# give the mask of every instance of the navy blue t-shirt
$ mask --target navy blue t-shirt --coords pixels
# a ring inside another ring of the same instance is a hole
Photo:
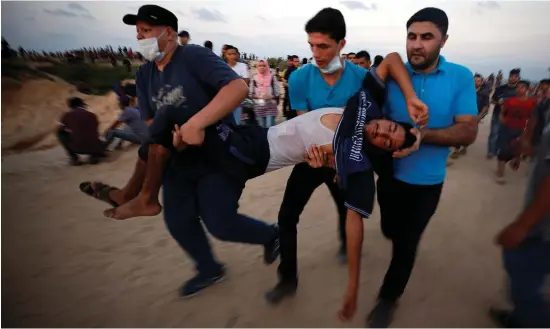
[[[136,74],[136,83],[139,106],[143,120],[153,119],[157,110],[164,105],[173,105],[195,113],[202,109],[211,101],[218,91],[230,82],[240,78],[232,69],[209,49],[195,45],[188,45],[184,47],[179,45],[163,72],[159,71],[154,62],[148,62],[140,66]]]
[[[183,111],[190,111],[184,115],[192,116],[206,106],[215,96],[217,92],[232,81],[240,78],[232,69],[209,49],[195,45],[178,46],[171,59],[161,73],[154,62],[148,62],[140,66],[136,74],[136,84],[140,110],[142,119],[146,121],[154,118],[157,111],[165,105],[172,105]],[[172,164],[189,168],[203,168],[207,166],[207,162],[204,158],[200,147],[194,147],[179,153]],[[233,114],[229,114],[223,121],[234,123]],[[186,170],[190,175],[194,175],[197,170]],[[166,133],[170,136],[172,127]],[[151,131],[150,136],[157,134]],[[150,130],[155,124],[149,126]]]

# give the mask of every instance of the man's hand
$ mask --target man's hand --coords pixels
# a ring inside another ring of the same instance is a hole
[[[190,120],[184,124],[183,124],[179,130],[180,135],[183,142],[189,145],[197,146],[201,145],[204,141],[205,133],[204,129],[199,127],[200,126],[194,125]]]
[[[181,137],[180,131],[180,127],[177,125],[175,125],[174,128],[173,132],[172,130],[173,136],[173,145],[176,149],[177,151],[181,151],[185,149],[187,145],[184,143]]]
[[[322,151],[317,145],[311,145],[311,146],[308,153],[307,151],[304,156],[305,160],[305,161],[310,167],[315,168],[319,168],[324,166],[328,163],[327,159],[328,157],[327,153]]]
[[[520,141],[520,145],[521,151],[519,152],[523,155],[525,155],[530,157],[534,156],[534,152],[533,147],[531,142],[524,138],[521,138]]]
[[[522,223],[514,222],[505,227],[497,236],[496,239],[496,243],[501,246],[506,250],[511,250],[515,249],[524,241],[527,236],[529,232],[528,228],[526,228]]]
[[[416,136],[416,142],[410,147],[405,149],[394,151],[393,156],[395,158],[400,158],[405,157],[418,150],[422,140],[423,135],[422,134],[421,130],[416,128],[413,128],[409,131]]]
[[[429,114],[427,105],[422,102],[418,97],[414,97],[407,99],[406,104],[409,115],[413,122],[417,124],[421,128],[427,125],[429,118]]]
[[[350,320],[354,317],[357,307],[357,289],[352,287],[348,287],[342,305],[341,309],[338,313],[340,320],[345,322]]]

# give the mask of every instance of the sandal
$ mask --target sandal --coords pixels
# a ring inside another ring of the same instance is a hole
[[[109,204],[113,207],[119,207],[119,204],[111,199],[109,195],[111,191],[120,189],[98,182],[93,182],[95,189],[91,182],[87,181],[83,182],[79,185],[80,190],[84,193],[92,197],[105,202]]]

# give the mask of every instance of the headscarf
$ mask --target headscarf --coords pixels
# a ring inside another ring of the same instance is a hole
[[[258,71],[257,69],[256,80],[258,84],[257,87],[258,93],[269,94],[269,87],[271,86],[272,80],[272,75],[270,70],[269,63],[265,60],[261,59],[256,62],[256,66],[261,63],[264,63],[266,66],[265,72],[263,74]]]

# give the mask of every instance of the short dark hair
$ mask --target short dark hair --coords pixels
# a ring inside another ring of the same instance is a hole
[[[227,45],[225,50],[227,51],[231,50],[235,50],[238,54],[239,52],[238,48],[232,45]]]
[[[405,149],[410,147],[414,145],[417,139],[415,135],[409,131],[413,128],[415,128],[411,124],[403,122],[396,122],[396,123],[404,128],[405,132],[405,138],[404,142],[399,149]]]
[[[422,22],[430,22],[437,26],[441,32],[443,37],[447,35],[449,23],[448,18],[445,12],[438,8],[431,7],[427,7],[422,9],[417,12],[407,21],[406,26],[407,30],[413,23]]]
[[[289,60],[291,60],[298,59],[299,61],[299,56],[295,55],[291,55],[290,57],[289,55]]]
[[[376,67],[380,65],[380,64],[383,60],[384,59],[383,56],[379,55],[376,55],[374,59],[374,61],[373,65],[376,66]]]
[[[550,79],[543,79],[538,83],[541,84],[550,84]]]
[[[474,78],[483,78],[483,76],[479,73],[475,73]]]
[[[183,30],[179,32],[178,35],[180,37],[185,37],[190,38],[190,35],[188,31]]]
[[[213,49],[213,45],[212,41],[207,40],[207,41],[204,42],[204,47],[205,47],[211,50]]]
[[[518,81],[517,85],[521,85],[519,84],[525,85],[528,89],[530,86],[530,82],[526,80],[522,80]]]
[[[360,51],[355,55],[356,59],[359,58],[364,58],[368,61],[372,60],[371,59],[370,55],[367,51],[363,50]]]
[[[305,30],[308,34],[311,33],[320,33],[328,35],[332,39],[338,42],[346,38],[346,26],[344,18],[342,14],[339,10],[332,8],[328,7],[321,10],[312,18],[307,22],[305,26]]]
[[[129,97],[126,95],[122,95],[121,97],[120,95],[119,101],[120,105],[124,106],[125,107],[129,106],[130,104],[130,97]]]
[[[509,73],[509,75],[520,75],[521,71],[521,69],[519,68],[516,68],[512,69]]]
[[[351,52],[346,55],[350,56],[348,55],[354,55],[355,57],[356,53],[352,52]]]
[[[67,101],[68,106],[73,109],[76,108],[83,107],[86,105],[84,101],[81,98],[77,97],[72,97],[74,98],[69,98]]]
[[[304,65],[308,63],[308,59],[307,58],[303,58],[301,63],[303,64],[301,65]]]

